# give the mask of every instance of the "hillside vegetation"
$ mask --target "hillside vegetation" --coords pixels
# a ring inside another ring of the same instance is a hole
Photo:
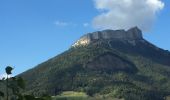
[[[146,41],[136,41],[136,45],[133,45],[127,41],[119,41],[103,40],[93,42],[89,45],[85,46],[74,47],[59,55],[39,65],[34,68],[27,71],[19,75],[23,77],[26,81],[27,85],[26,89],[26,93],[31,94],[38,96],[45,94],[58,95],[65,91],[74,91],[86,93],[89,96],[103,96],[111,98],[115,98],[129,100],[164,100],[164,97],[170,95],[170,52],[160,49],[151,44]]]

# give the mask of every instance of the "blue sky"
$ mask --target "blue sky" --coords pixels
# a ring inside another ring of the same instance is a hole
[[[33,67],[57,55],[68,49],[69,49],[70,45],[74,43],[79,37],[88,32],[92,32],[97,30],[91,25],[92,21],[97,15],[101,13],[100,11],[96,9],[93,0],[1,0],[0,3],[0,73],[4,73],[4,68],[9,65],[15,67],[14,75],[15,75]],[[168,50],[170,50],[170,38],[169,40],[170,34],[170,0],[164,0],[165,5],[163,9],[159,12],[152,28],[149,32],[144,32],[144,36],[147,40],[161,48]]]

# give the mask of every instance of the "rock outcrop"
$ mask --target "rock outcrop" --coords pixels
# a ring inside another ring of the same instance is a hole
[[[87,45],[93,41],[96,40],[107,39],[122,40],[127,40],[132,41],[137,40],[141,40],[143,39],[142,32],[138,27],[133,27],[135,28],[132,28],[126,31],[124,30],[109,30],[99,31],[91,33],[89,33],[83,36],[77,41],[72,45],[73,47],[81,45]]]

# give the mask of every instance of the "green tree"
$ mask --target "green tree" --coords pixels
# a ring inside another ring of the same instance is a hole
[[[1,98],[2,98],[6,100],[52,100],[51,96],[45,95],[44,95],[41,97],[36,97],[32,95],[28,95],[22,94],[22,92],[25,88],[25,80],[24,82],[23,78],[19,77],[9,77],[12,73],[13,68],[9,66],[8,65],[5,69],[7,75],[6,80],[4,77],[1,81],[0,79],[1,84],[2,82],[6,88],[6,93],[3,92],[5,91],[0,91],[0,99],[1,100]]]

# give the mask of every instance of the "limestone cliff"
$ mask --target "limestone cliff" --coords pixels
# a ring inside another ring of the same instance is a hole
[[[87,45],[93,41],[96,40],[106,39],[123,40],[133,41],[136,40],[141,40],[143,39],[142,32],[139,28],[135,27],[133,28],[132,28],[126,31],[124,30],[107,30],[99,31],[91,33],[89,33],[83,36],[77,41],[72,45],[73,47],[83,45]]]

